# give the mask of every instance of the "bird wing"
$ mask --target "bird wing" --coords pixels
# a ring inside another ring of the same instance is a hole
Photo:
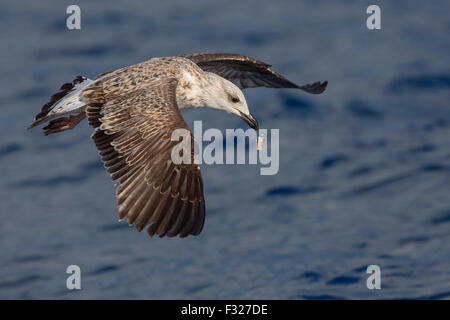
[[[150,237],[156,233],[161,237],[165,235],[170,237],[178,235],[183,238],[189,234],[198,235],[203,227],[205,212],[202,177],[199,166],[192,161],[191,164],[174,164],[171,158],[172,148],[180,142],[171,140],[172,131],[178,128],[189,130],[177,107],[176,98],[177,82],[176,78],[146,77],[136,86],[136,73],[125,71],[97,83],[83,92],[84,98],[88,100],[86,112],[89,122],[96,130],[92,137],[111,179],[117,181],[116,196],[120,220],[126,217],[129,224],[135,224],[139,233],[147,224]],[[193,140],[192,133],[187,131]],[[193,150],[190,158],[193,160]]]
[[[191,54],[185,54],[179,56],[189,59],[198,65],[202,70],[215,73],[232,82],[240,88],[243,89],[263,86],[273,88],[297,88],[312,94],[319,94],[324,91],[328,83],[327,81],[320,82],[320,81],[300,86],[290,81],[270,68],[271,66],[265,63],[243,55],[235,54],[222,54],[195,53]]]

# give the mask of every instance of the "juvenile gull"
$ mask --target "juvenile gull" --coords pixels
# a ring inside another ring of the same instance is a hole
[[[170,140],[173,130],[181,128],[189,130],[179,110],[201,107],[208,107],[222,110],[238,115],[253,129],[258,130],[258,123],[250,113],[241,89],[264,86],[274,88],[297,88],[309,93],[318,94],[325,90],[327,81],[298,86],[272,70],[268,64],[242,55],[197,53],[170,57],[156,58],[134,65],[101,74],[94,81],[78,75],[71,83],[62,84],[59,92],[53,95],[48,103],[44,105],[29,128],[50,121],[43,131],[46,135],[71,129],[86,117],[95,130],[92,137],[111,179],[117,182],[116,194],[119,220],[126,218],[130,225],[135,224],[139,233],[146,225],[149,236],[177,236],[198,235],[203,227],[205,215],[205,203],[203,193],[203,184],[199,166],[195,164],[174,164],[171,159],[171,150],[178,142]]]

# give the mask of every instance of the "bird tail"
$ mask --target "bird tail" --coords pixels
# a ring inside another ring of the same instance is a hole
[[[81,94],[84,89],[94,81],[82,76],[78,76],[71,82],[65,83],[60,87],[60,91],[52,95],[47,103],[43,105],[40,112],[35,117],[33,122],[27,127],[29,129],[65,114],[79,114],[84,112],[86,105],[82,100]],[[53,132],[50,133],[62,131],[70,128],[55,131],[55,125],[57,121],[53,121]],[[64,121],[59,121],[60,125],[67,127],[67,123],[64,124]],[[73,117],[69,118],[59,118],[62,119],[73,119]],[[47,130],[48,125],[44,130]]]

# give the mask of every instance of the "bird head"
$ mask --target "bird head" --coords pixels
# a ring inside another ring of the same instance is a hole
[[[207,102],[208,107],[223,110],[241,117],[252,129],[257,130],[259,127],[257,122],[251,114],[250,114],[246,100],[241,89],[231,82],[213,73],[208,73],[210,79],[213,84],[208,86],[208,94],[209,98]]]

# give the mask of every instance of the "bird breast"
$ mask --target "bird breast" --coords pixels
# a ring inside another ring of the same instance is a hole
[[[205,97],[202,82],[198,79],[198,75],[185,71],[184,70],[181,76],[178,80],[178,84],[176,92],[176,97],[179,110],[180,109],[186,109],[199,107],[203,107],[205,104]]]

